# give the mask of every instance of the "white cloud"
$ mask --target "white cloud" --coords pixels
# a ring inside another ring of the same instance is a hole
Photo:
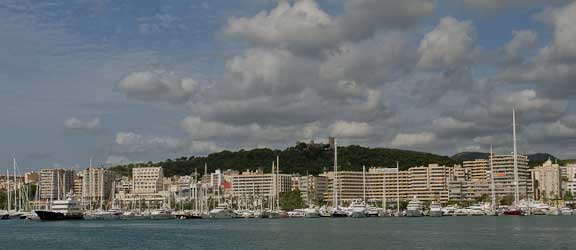
[[[180,151],[187,146],[187,143],[179,139],[171,137],[145,136],[132,132],[120,132],[116,134],[115,144],[119,152],[124,153],[137,153],[160,152],[176,152]]]
[[[111,155],[109,156],[108,156],[105,162],[106,165],[113,166],[121,165],[125,164],[130,163],[130,160],[128,158],[124,156]]]
[[[500,51],[500,56],[501,60],[505,63],[517,63],[523,61],[523,56],[527,54],[526,52],[528,51],[536,45],[537,35],[536,33],[530,30],[521,30],[519,31],[513,31],[513,36],[512,40],[507,43]]]
[[[68,131],[73,131],[89,133],[94,133],[100,131],[101,127],[100,120],[99,116],[89,120],[82,120],[78,118],[72,117],[69,118],[64,121],[64,128]]]
[[[470,122],[467,122],[461,121],[451,117],[443,117],[435,119],[432,122],[433,127],[438,130],[447,131],[462,130],[466,130],[472,128],[474,124]]]
[[[183,77],[174,72],[168,71],[159,70],[155,71],[147,71],[132,73],[120,80],[117,84],[117,88],[129,98],[144,101],[152,101],[176,103],[182,103],[188,100],[199,88],[199,83],[191,78]]]
[[[258,45],[270,46],[308,52],[323,48],[335,42],[338,34],[332,17],[319,8],[316,2],[312,0],[302,0],[296,1],[293,5],[289,2],[285,0],[281,0],[275,9],[269,11],[263,11],[251,18],[237,17],[233,17],[229,19],[225,32],[228,36],[245,40]]]
[[[553,48],[557,57],[561,58],[565,58],[576,59],[576,43],[574,42],[576,39],[576,28],[574,24],[576,21],[576,1],[564,7],[556,10],[552,14],[554,28],[553,39]]]
[[[360,138],[368,136],[372,133],[372,127],[368,123],[362,122],[338,121],[332,125],[330,129],[332,135],[336,137],[349,138]]]
[[[339,16],[332,16],[322,10],[314,0],[298,0],[293,4],[286,0],[281,0],[276,8],[269,11],[263,11],[250,18],[240,17],[233,17],[229,19],[228,24],[224,31],[228,36],[248,41],[258,46],[266,46],[291,50],[298,54],[317,55],[325,50],[330,49],[342,41],[353,40],[371,36],[376,30],[388,27],[404,27],[412,25],[433,14],[435,9],[435,0],[366,0],[344,1],[343,14]]]
[[[470,21],[460,21],[451,17],[446,17],[441,19],[439,23],[432,31],[427,34],[421,42],[418,51],[420,58],[418,66],[424,69],[441,70],[445,70],[464,65],[468,65],[472,59],[471,56],[475,48],[475,30]]]
[[[435,141],[436,137],[433,133],[425,132],[420,133],[398,133],[390,143],[390,145],[398,147],[419,147],[428,146]]]

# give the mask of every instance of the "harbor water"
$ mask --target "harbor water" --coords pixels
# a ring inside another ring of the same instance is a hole
[[[302,250],[307,249],[353,250],[358,249],[396,249],[400,250],[421,249],[463,250],[490,249],[494,250],[535,249],[574,249],[576,245],[576,216],[483,217],[402,218],[372,218],[356,219],[350,218],[334,219],[328,218],[306,219],[255,219],[132,221],[68,221],[48,222],[9,220],[0,222],[0,250],[39,249],[47,250],[88,249],[122,249],[126,250],[161,249],[283,250],[290,249]]]

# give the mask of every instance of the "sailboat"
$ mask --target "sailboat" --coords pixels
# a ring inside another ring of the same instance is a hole
[[[337,143],[335,138],[334,141],[334,168],[333,189],[333,208],[331,216],[336,218],[341,217],[348,217],[348,214],[343,210],[342,210],[339,205],[338,194],[339,185],[338,187],[338,177],[337,156]]]
[[[515,110],[513,110],[513,154],[514,176],[515,191],[514,196],[514,207],[504,212],[505,215],[517,216],[524,215],[519,207],[519,180],[518,175],[517,148],[516,125],[516,121]]]
[[[361,200],[355,200],[350,204],[349,211],[349,216],[355,218],[364,218],[368,216],[368,208],[366,204],[366,173],[365,166],[363,166],[363,199]]]
[[[289,218],[288,214],[280,209],[279,190],[279,182],[278,178],[279,172],[279,156],[277,156],[276,162],[275,166],[273,162],[273,188],[274,192],[273,197],[274,197],[273,204],[273,208],[268,215],[268,218],[272,219],[285,218]]]

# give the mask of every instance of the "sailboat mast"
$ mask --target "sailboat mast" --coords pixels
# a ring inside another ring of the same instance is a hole
[[[277,185],[276,193],[277,197],[276,202],[276,210],[280,210],[280,198],[279,193],[280,195],[280,189],[281,185],[279,185],[279,179],[278,181],[279,173],[279,157],[277,154],[276,165],[276,187]]]
[[[495,189],[494,176],[493,159],[493,150],[491,145],[490,152],[490,170],[491,182],[492,206],[492,210],[495,211],[496,209],[496,196]]]
[[[364,165],[363,168],[363,201],[366,202],[366,170]]]
[[[397,161],[396,171],[396,175],[397,195],[397,209],[398,217],[400,214],[400,198],[399,177],[399,162]]]
[[[386,188],[386,171],[383,172],[382,187],[382,195],[383,193],[382,202],[382,209],[383,207],[385,214],[387,210],[387,205]]]
[[[19,211],[20,209],[18,201],[18,187],[16,167],[16,159],[17,158],[13,157],[13,174],[14,184],[13,182],[14,188],[14,202],[15,202],[14,206],[16,211]]]
[[[517,209],[519,205],[519,181],[518,172],[517,151],[517,147],[516,122],[515,109],[513,109],[513,153],[514,173],[515,193],[514,200],[514,204]]]
[[[10,181],[9,171],[8,168],[6,172],[7,188],[8,192],[7,197],[8,195],[7,204],[7,209],[9,213],[11,209],[11,198]]]
[[[333,194],[333,204],[335,209],[337,210],[339,205],[338,198],[338,177],[337,158],[337,142],[335,137],[334,139],[334,167]]]

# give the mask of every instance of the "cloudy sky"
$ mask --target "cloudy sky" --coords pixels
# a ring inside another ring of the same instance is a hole
[[[329,136],[339,137],[341,143],[420,150],[449,155],[462,151],[487,151],[492,144],[498,153],[508,153],[511,147],[511,117],[513,107],[518,112],[519,148],[522,153],[549,152],[563,158],[576,158],[576,2],[569,0],[311,0],[286,1],[266,0],[175,0],[153,1],[127,0],[0,0],[0,152],[1,166],[10,167],[13,154],[23,170],[57,166],[86,166],[91,156],[96,164],[115,164],[130,161],[159,160],[185,155],[205,155],[219,150],[264,147],[284,148],[300,140],[324,139]]]

